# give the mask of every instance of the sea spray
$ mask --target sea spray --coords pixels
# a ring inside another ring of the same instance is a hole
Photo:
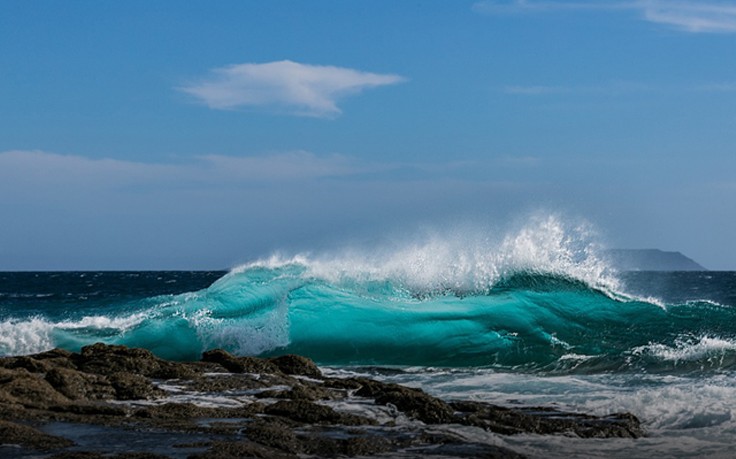
[[[615,273],[604,263],[589,224],[570,225],[556,216],[533,217],[527,225],[500,237],[477,231],[436,233],[387,250],[349,250],[328,254],[276,255],[238,267],[203,289],[183,294],[155,296],[127,302],[105,309],[105,305],[67,310],[62,318],[4,316],[0,328],[8,331],[0,341],[0,352],[5,354],[26,353],[60,346],[74,350],[96,341],[145,347],[169,359],[196,359],[205,348],[221,347],[241,355],[270,355],[289,352],[308,355],[323,364],[488,367],[539,373],[591,373],[609,371],[668,371],[676,365],[667,349],[685,353],[686,337],[697,336],[728,342],[734,339],[735,309],[703,301],[666,304],[623,293]],[[678,371],[732,368],[736,350],[724,345],[713,352],[696,353],[687,365],[678,364]]]

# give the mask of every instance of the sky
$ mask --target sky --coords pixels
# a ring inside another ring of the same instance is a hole
[[[222,269],[279,251],[317,251],[466,221],[496,233],[531,214],[548,213],[591,223],[607,247],[679,250],[710,269],[736,270],[736,1],[693,0],[341,1],[48,1],[4,0],[0,2],[0,270],[173,269]]]

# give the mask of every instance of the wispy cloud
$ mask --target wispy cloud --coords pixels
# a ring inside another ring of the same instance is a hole
[[[212,70],[210,76],[199,81],[184,85],[178,89],[193,96],[212,109],[234,109],[244,107],[257,107],[286,112],[294,115],[333,118],[341,113],[337,103],[340,98],[371,88],[400,83],[407,80],[399,75],[370,73],[343,67],[310,65],[286,60],[261,64],[249,63],[229,66]]]
[[[640,7],[646,20],[653,22],[665,24],[690,32],[732,33],[736,32],[736,4],[732,2],[694,2],[686,1],[676,2],[654,1],[644,1]]]
[[[505,14],[544,13],[574,11],[632,11],[638,14],[641,19],[655,23],[667,25],[679,30],[695,33],[736,33],[736,3],[723,1],[694,1],[688,0],[676,1],[654,0],[586,2],[518,0],[505,1],[499,0],[486,0],[475,3],[473,7],[475,11],[488,14]]]
[[[18,180],[41,182],[53,186],[61,185],[74,187],[83,184],[104,187],[114,187],[124,185],[146,183],[159,184],[167,186],[172,183],[206,184],[236,184],[312,180],[336,177],[343,177],[373,171],[372,166],[359,164],[355,159],[341,155],[318,155],[304,151],[296,151],[254,156],[203,155],[182,163],[148,163],[111,159],[98,159],[72,155],[63,155],[41,151],[14,150],[0,153],[0,181],[7,184]]]

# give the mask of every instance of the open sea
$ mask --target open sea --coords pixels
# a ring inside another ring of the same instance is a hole
[[[444,398],[481,400],[506,405],[540,405],[601,415],[627,410],[642,419],[648,436],[640,439],[585,439],[528,435],[505,437],[466,427],[466,437],[506,446],[533,457],[733,457],[736,440],[736,272],[615,272],[584,237],[549,223],[512,233],[494,243],[480,239],[434,238],[389,249],[294,256],[273,256],[224,272],[0,272],[0,355],[30,354],[59,346],[74,351],[97,341],[147,348],[166,359],[195,360],[206,349],[223,348],[240,355],[302,354],[316,360],[329,375],[363,375],[417,387]]]

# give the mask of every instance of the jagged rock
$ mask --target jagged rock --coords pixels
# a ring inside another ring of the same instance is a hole
[[[255,357],[238,357],[238,361],[244,365],[244,370],[242,371],[246,373],[263,374],[281,374],[282,370],[277,366],[268,360]]]
[[[364,386],[361,382],[355,379],[331,378],[326,378],[323,383],[323,387],[335,389],[346,390],[355,390],[359,389]]]
[[[134,400],[147,399],[163,395],[163,391],[154,387],[149,379],[141,375],[130,373],[119,372],[112,374],[109,378],[110,383],[115,392],[117,400]]]
[[[261,389],[288,383],[281,375],[276,376],[266,373],[257,375],[241,374],[230,374],[204,377],[200,377],[188,382],[187,386],[192,390],[200,392],[242,391],[247,390]]]
[[[45,380],[60,393],[72,400],[94,400],[109,399],[115,397],[116,391],[105,376],[85,373],[65,368],[52,368],[45,374]]]
[[[4,393],[0,398],[10,402],[14,402],[28,408],[47,409],[51,406],[69,404],[69,399],[57,391],[43,378],[41,374],[32,374],[22,367],[14,370],[9,370],[5,369],[0,372],[0,393]]]
[[[316,455],[319,457],[360,456],[374,455],[380,453],[389,451],[393,448],[391,442],[385,438],[380,436],[371,435],[364,437],[338,438],[312,436],[306,439],[301,439],[304,449],[307,454]]]
[[[112,455],[101,454],[97,452],[78,451],[57,453],[47,459],[169,459],[169,456],[165,456],[146,452],[129,452]]]
[[[233,373],[242,373],[246,368],[244,364],[239,361],[236,357],[221,349],[208,350],[202,354],[202,361],[216,363],[220,365],[230,372]]]
[[[281,416],[298,422],[305,423],[337,424],[348,425],[360,425],[375,424],[375,421],[359,416],[348,414],[338,413],[330,407],[302,400],[281,400],[265,408],[264,413],[272,415]]]
[[[48,450],[67,447],[75,444],[71,441],[64,438],[45,434],[32,427],[7,421],[0,420],[0,444],[11,445],[19,445],[24,448],[29,448],[39,450]]]
[[[330,391],[315,385],[306,385],[297,383],[290,390],[268,390],[260,392],[256,394],[256,398],[282,398],[294,400],[314,401],[319,400],[334,399],[335,397]]]
[[[215,442],[208,452],[190,455],[188,459],[230,459],[253,458],[276,459],[297,459],[297,455],[288,453],[278,449],[265,446],[254,442],[239,441],[237,442]]]
[[[354,395],[374,398],[376,403],[383,405],[392,404],[399,410],[410,416],[429,424],[449,423],[454,421],[454,410],[450,405],[443,401],[427,394],[420,389],[409,388],[396,384],[379,382],[363,378],[354,379],[361,384],[361,388],[356,391]]]
[[[321,372],[315,363],[311,360],[305,357],[291,354],[269,359],[269,361],[280,369],[283,373],[290,375],[299,375],[314,378],[321,378],[322,376]]]
[[[105,375],[121,372],[128,372],[153,377],[161,371],[161,360],[154,356],[152,352],[148,350],[115,345],[108,345],[100,343],[82,347],[80,355],[75,355],[77,367],[83,372]]]
[[[134,415],[141,417],[161,419],[190,419],[204,417],[215,417],[216,409],[202,407],[189,403],[167,403],[162,405],[158,405],[140,409]]]
[[[263,445],[281,450],[289,453],[296,454],[302,451],[302,447],[297,439],[295,434],[288,425],[279,422],[260,420],[249,424],[246,430],[246,435],[248,439]]]
[[[476,402],[464,401],[452,403],[452,407],[464,414],[460,420],[463,424],[477,426],[494,432],[508,435],[522,433],[548,434],[571,433],[584,438],[608,438],[612,437],[639,438],[644,434],[639,421],[636,417],[628,413],[623,413],[602,417],[576,413],[569,413],[547,408],[524,408],[514,409]]]
[[[196,375],[196,371],[190,366],[178,363],[165,361],[156,357],[149,350],[115,345],[107,345],[100,342],[92,345],[83,347],[80,354],[73,355],[72,359],[81,371],[109,376],[115,373],[126,372],[153,378],[167,379],[190,378]]]
[[[521,457],[512,451],[482,443],[474,443],[459,435],[451,435],[452,428],[435,424],[464,424],[503,434],[527,433],[576,435],[582,437],[616,437],[635,438],[643,434],[638,418],[626,413],[603,417],[561,412],[553,409],[521,407],[505,408],[479,402],[446,402],[421,390],[364,378],[323,378],[314,361],[292,355],[266,359],[234,356],[222,350],[207,351],[197,363],[166,362],[146,350],[97,344],[85,347],[78,355],[59,350],[24,357],[0,358],[0,419],[12,421],[22,419],[34,422],[54,420],[147,429],[153,428],[173,432],[195,432],[209,439],[199,448],[210,447],[207,452],[192,454],[191,458],[278,457],[325,457],[380,454],[449,456],[462,458],[481,457]],[[151,378],[172,378],[180,380],[172,384],[185,393],[191,391],[216,395],[221,391],[234,396],[235,407],[203,407],[191,403],[141,404],[109,403],[108,399],[135,400],[160,397],[166,393],[155,386]],[[350,399],[353,395],[373,399],[376,404],[393,406],[411,418],[433,426],[413,422],[397,430],[389,420],[378,429],[361,427],[379,424],[376,420],[344,412],[314,401]],[[89,458],[144,459],[158,457],[148,453],[122,453],[118,450],[103,453],[71,451],[57,454],[58,458],[84,457]],[[14,425],[0,424],[0,442],[13,437]],[[253,402],[251,396],[279,399],[275,403]]]

